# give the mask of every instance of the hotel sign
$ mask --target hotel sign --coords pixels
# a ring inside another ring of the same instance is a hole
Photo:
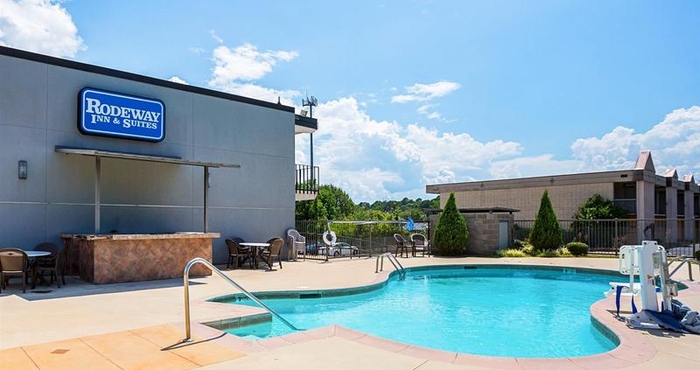
[[[135,140],[159,142],[163,140],[165,135],[164,120],[165,110],[164,105],[161,101],[157,100],[111,92],[90,88],[85,88],[80,91],[79,98],[79,129],[83,134],[116,137]]]

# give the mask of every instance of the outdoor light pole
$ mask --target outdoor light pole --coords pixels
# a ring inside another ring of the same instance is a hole
[[[311,190],[317,188],[315,181],[314,159],[313,152],[313,133],[310,133],[310,156],[311,178]],[[306,107],[307,105],[309,108],[309,117],[313,119],[313,107],[317,105],[317,99],[313,96],[307,97],[302,100],[302,106]]]

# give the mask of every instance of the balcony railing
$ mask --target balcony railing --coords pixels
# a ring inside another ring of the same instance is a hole
[[[315,166],[296,164],[296,171],[295,188],[297,194],[308,194],[313,195],[318,193],[319,175],[319,167]]]
[[[612,201],[614,205],[626,210],[627,211],[631,214],[636,214],[636,199],[616,199]]]

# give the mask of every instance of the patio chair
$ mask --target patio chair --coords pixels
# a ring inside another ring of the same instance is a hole
[[[62,287],[58,278],[59,271],[61,272],[63,285],[65,285],[65,272],[63,267],[65,256],[65,247],[56,245],[55,243],[43,242],[34,247],[34,250],[39,251],[46,251],[51,253],[51,255],[46,257],[37,257],[35,264],[35,272],[39,279],[44,280],[43,275],[44,271],[48,271],[50,278],[50,284],[53,284],[55,278],[58,288]]]
[[[299,233],[296,229],[288,229],[287,232],[288,256],[288,260],[292,260],[296,261],[300,252],[302,253],[305,260],[306,254],[306,238]]]
[[[274,263],[274,257],[277,257],[278,262],[281,270],[282,269],[281,254],[280,254],[282,246],[284,245],[284,239],[276,237],[267,241],[270,245],[269,247],[262,250],[259,256],[261,260],[267,264],[270,270],[272,270]]]
[[[408,243],[404,237],[400,234],[396,233],[394,235],[395,242],[396,240],[396,245],[395,256],[403,256],[405,253],[405,257],[408,257]]]
[[[418,252],[421,252],[423,257],[427,254],[426,253],[430,254],[429,247],[429,243],[425,235],[418,233],[414,233],[409,236],[412,244],[412,255],[415,257]]]
[[[251,269],[253,266],[253,258],[252,253],[250,248],[243,247],[239,243],[244,241],[239,238],[234,238],[225,240],[229,251],[229,258],[227,264],[227,269],[229,269],[232,263],[236,269],[248,259]]]
[[[28,276],[31,274],[31,269],[29,265],[27,255],[23,250],[16,248],[4,248],[0,250],[0,291],[7,286],[10,277],[18,276],[22,278],[22,285],[23,293],[26,293],[26,285]]]

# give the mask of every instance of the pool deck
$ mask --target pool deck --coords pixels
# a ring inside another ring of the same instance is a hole
[[[601,355],[562,359],[536,359],[475,356],[427,349],[386,340],[336,326],[331,326],[258,342],[249,342],[199,324],[235,317],[254,312],[256,308],[207,302],[206,299],[237,292],[224,279],[215,275],[191,280],[190,291],[193,343],[179,343],[184,336],[184,297],[181,279],[136,283],[92,285],[73,277],[67,277],[67,285],[60,288],[42,286],[23,294],[16,278],[0,295],[0,369],[224,369],[237,368],[260,369],[374,369],[564,369],[700,369],[700,335],[679,334],[661,330],[632,330],[614,317],[614,302],[611,298],[599,300],[591,309],[591,314],[620,336],[622,344],[613,351]],[[356,287],[384,281],[392,267],[385,261],[385,272],[375,273],[375,259],[356,258],[329,261],[283,262],[283,268],[272,271],[244,269],[224,272],[250,291],[290,291]],[[618,259],[598,258],[455,258],[417,257],[399,259],[407,267],[428,265],[471,264],[547,265],[616,270]],[[688,280],[687,268],[683,267],[674,276],[690,288],[681,292],[678,299],[695,310],[700,310],[700,269],[696,264],[693,268],[694,281]]]

